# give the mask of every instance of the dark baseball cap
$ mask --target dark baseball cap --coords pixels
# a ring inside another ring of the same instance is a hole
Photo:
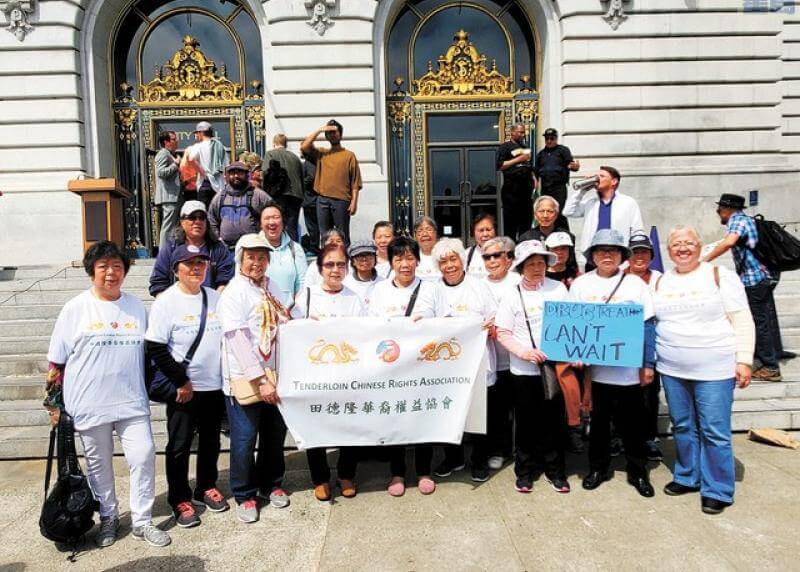
[[[188,244],[182,244],[177,246],[171,255],[170,259],[172,268],[175,269],[180,262],[184,262],[196,258],[201,258],[205,260],[210,260],[209,255],[196,246]]]
[[[226,172],[233,170],[239,170],[244,171],[249,173],[250,169],[244,162],[240,161],[236,161],[229,164],[225,169]]]
[[[546,137],[552,136],[554,137],[558,137],[558,132],[556,129],[552,128],[547,128],[544,132],[543,136]]]

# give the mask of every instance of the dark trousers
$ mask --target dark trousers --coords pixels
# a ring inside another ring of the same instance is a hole
[[[306,451],[307,459],[312,482],[315,486],[329,482],[331,478],[331,473],[327,457],[327,448],[313,448]],[[357,448],[353,447],[340,447],[337,463],[337,477],[341,480],[354,480],[356,472],[358,457]]]
[[[777,349],[780,344],[779,339],[780,334],[772,287],[769,280],[764,280],[755,286],[745,287],[745,290],[755,325],[756,335],[756,342],[754,356],[755,367],[779,368],[779,355]]]
[[[565,474],[564,448],[567,426],[562,394],[550,400],[544,399],[544,389],[541,376],[512,375],[514,392],[515,443],[516,447],[515,466],[515,475],[522,478],[532,478],[538,470],[543,470],[548,478],[563,478]]]
[[[592,381],[592,408],[591,429],[589,443],[589,459],[591,471],[598,471],[604,474],[608,472],[611,463],[610,446],[612,420],[623,441],[627,463],[627,474],[633,477],[646,476],[646,453],[645,444],[647,432],[645,409],[642,403],[642,389],[640,385],[620,386],[596,382]]]
[[[349,201],[320,196],[317,198],[317,217],[320,235],[323,236],[329,230],[334,227],[341,231],[344,235],[346,244],[350,243],[349,227],[350,227]]]
[[[230,425],[230,487],[238,504],[255,498],[259,490],[266,493],[281,485],[285,474],[284,446],[286,427],[279,410],[276,406],[265,403],[242,406],[232,397],[227,397],[225,401]],[[257,440],[258,444],[257,460],[255,456]]]
[[[562,228],[569,229],[569,224],[567,219],[562,213],[567,197],[567,184],[546,184],[542,183],[540,190],[540,195],[553,197],[559,203],[559,215],[555,224],[557,228]]]
[[[317,214],[317,200],[318,196],[316,193],[312,194],[306,193],[303,204],[303,210],[305,225],[307,233],[307,244],[304,243],[303,246],[306,250],[316,254],[320,252],[320,235]]]
[[[275,199],[283,211],[283,215],[284,227],[291,239],[296,242],[299,242],[299,215],[302,204],[302,199],[289,195],[285,195]]]
[[[656,371],[652,383],[641,388],[644,402],[645,414],[645,425],[646,429],[645,436],[647,440],[654,440],[658,435],[658,425],[659,405],[660,401],[659,396],[661,385],[660,374]]]
[[[784,352],[784,348],[779,324],[776,310],[775,317],[774,331],[775,337],[775,345],[776,357],[780,360]],[[770,287],[773,293],[773,301],[774,299],[774,293],[776,289],[779,284],[779,279],[777,280],[770,280]]]
[[[512,180],[505,180],[501,191],[502,205],[503,233],[516,241],[519,236],[531,229],[533,218],[533,204],[532,193],[533,189],[531,181],[524,181],[516,182]]]
[[[218,475],[217,465],[220,449],[220,430],[221,420],[224,409],[224,396],[221,390],[215,391],[195,391],[191,400],[186,403],[167,403],[167,416],[168,442],[165,449],[165,462],[168,487],[168,504],[175,509],[178,504],[192,499],[192,491],[188,481],[189,464],[192,442],[196,432],[198,439],[195,496],[201,500],[205,491],[216,487]]]
[[[417,477],[430,475],[433,455],[433,446],[429,444],[413,445],[415,456],[415,469]],[[389,456],[391,476],[405,478],[406,472],[406,445],[390,446]]]
[[[212,200],[216,194],[208,179],[204,179],[197,191],[197,200],[201,201],[208,208]]]

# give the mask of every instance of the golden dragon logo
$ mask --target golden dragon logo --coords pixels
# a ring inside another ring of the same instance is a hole
[[[427,344],[420,349],[420,354],[417,361],[429,361],[434,362],[443,359],[448,361],[457,359],[461,352],[461,345],[457,342],[456,338],[451,338],[449,341],[439,342],[434,341]]]
[[[329,364],[341,364],[354,362],[358,361],[358,351],[346,342],[342,342],[338,344],[328,343],[323,339],[319,339],[308,351],[308,358],[312,364],[318,365]]]

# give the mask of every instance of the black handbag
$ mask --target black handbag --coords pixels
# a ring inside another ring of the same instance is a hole
[[[544,396],[544,400],[552,400],[561,393],[561,389],[555,368],[555,362],[548,360],[543,363],[538,365],[541,373]],[[517,287],[524,316],[533,348],[536,349],[536,345],[530,324],[529,319],[522,294],[519,284]]]
[[[158,366],[153,358],[148,356],[147,360],[146,369],[145,383],[149,399],[156,402],[167,403],[174,402],[177,395],[177,389],[175,385],[171,380]],[[184,359],[181,363],[182,368],[186,371],[203,337],[206,325],[206,319],[208,303],[207,294],[204,288],[201,287],[202,301],[202,307],[198,332]]]
[[[40,532],[46,538],[54,542],[71,544],[74,550],[80,538],[94,526],[94,512],[100,508],[79,465],[75,446],[74,425],[71,416],[62,410],[58,424],[51,429],[44,488],[45,498],[39,521]],[[57,440],[58,477],[55,486],[49,492],[55,444]]]

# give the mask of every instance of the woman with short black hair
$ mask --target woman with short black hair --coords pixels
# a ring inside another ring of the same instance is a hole
[[[497,223],[496,218],[493,214],[486,212],[480,212],[474,218],[471,224],[471,233],[474,243],[466,252],[466,273],[476,278],[482,279],[486,277],[488,273],[485,268],[481,254],[483,246],[487,241],[497,236]]]

